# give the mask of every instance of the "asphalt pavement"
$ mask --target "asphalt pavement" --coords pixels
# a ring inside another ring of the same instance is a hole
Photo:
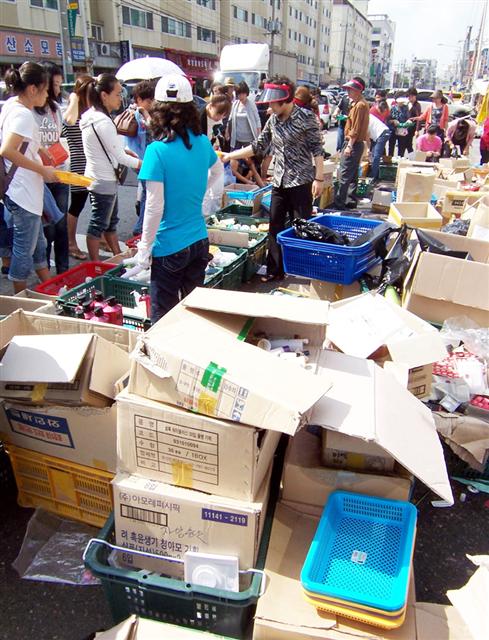
[[[109,627],[113,624],[102,588],[98,586],[68,586],[20,579],[11,565],[19,551],[28,521],[34,511],[17,506],[14,492],[0,485],[0,601],[2,605],[2,621],[0,625],[0,640],[83,640],[95,631]],[[437,497],[419,482],[415,483],[413,499],[419,510],[414,566],[417,600],[427,602],[448,603],[445,591],[462,587],[475,570],[465,555],[489,554],[489,543],[487,533],[489,529],[489,496],[483,493],[475,494],[456,481],[451,480],[456,504],[449,508],[436,508],[431,503]],[[134,207],[136,182],[133,174],[127,186],[120,187],[119,196],[120,220],[119,230],[121,239],[129,238],[136,218]],[[335,148],[336,130],[326,135],[325,148],[332,153]],[[3,275],[0,280],[0,293],[11,293],[10,285]],[[80,232],[84,232],[88,218],[88,207],[80,217]],[[253,290],[264,290],[256,277],[249,288]],[[475,142],[472,161],[478,160]]]

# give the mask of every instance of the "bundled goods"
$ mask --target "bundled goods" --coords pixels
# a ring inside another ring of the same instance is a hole
[[[75,316],[79,319],[89,320],[95,322],[114,324],[123,326],[123,307],[113,295],[105,298],[101,291],[95,289],[91,293],[87,292],[79,292],[77,295],[77,305],[75,309]]]
[[[212,258],[209,263],[209,266],[214,267],[226,267],[230,265],[236,258],[236,254],[228,251],[229,252],[224,251],[218,247],[214,246],[210,246],[210,253],[212,254]]]
[[[257,347],[266,351],[281,360],[286,361],[306,369],[310,369],[312,365],[309,365],[309,361],[310,351],[306,348],[310,340],[296,336],[292,338],[280,337],[273,337],[264,333],[257,333],[251,340]]]
[[[208,220],[208,226],[216,227],[217,228],[235,231],[267,232],[269,231],[269,223],[250,224],[240,223],[238,218],[227,218],[219,220],[216,216],[211,216]]]

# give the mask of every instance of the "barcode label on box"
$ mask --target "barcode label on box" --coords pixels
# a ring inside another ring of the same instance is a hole
[[[163,513],[139,508],[128,505],[120,504],[121,516],[124,517],[161,526],[166,527],[168,521],[167,514]]]

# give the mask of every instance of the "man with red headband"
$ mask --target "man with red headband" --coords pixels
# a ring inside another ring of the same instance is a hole
[[[365,88],[365,83],[361,77],[355,77],[343,86],[346,90],[352,103],[345,127],[345,141],[341,155],[339,173],[339,183],[335,198],[334,206],[338,209],[353,208],[357,205],[355,194],[360,163],[368,136],[369,118],[369,107],[363,96],[363,92]]]
[[[281,250],[276,239],[277,234],[285,228],[287,216],[306,218],[310,218],[312,214],[312,199],[320,196],[323,190],[323,152],[318,122],[313,112],[295,105],[293,101],[294,95],[294,84],[287,78],[283,76],[274,78],[264,85],[264,89],[255,102],[269,104],[272,113],[257,140],[247,147],[225,155],[223,161],[250,157],[258,154],[265,155],[269,146],[274,159],[274,167],[267,262],[267,275],[263,281],[283,278],[284,274]]]

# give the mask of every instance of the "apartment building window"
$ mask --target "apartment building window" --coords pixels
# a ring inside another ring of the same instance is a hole
[[[30,0],[30,4],[31,6],[40,8],[56,10],[58,9],[58,0]]]
[[[233,42],[236,44],[239,44],[246,43],[249,41],[245,38],[241,38],[236,36],[233,38]]]
[[[259,27],[265,28],[266,24],[266,19],[263,17],[254,13],[252,13],[251,20],[252,24]]]
[[[288,35],[289,39],[292,39],[292,32],[290,28],[288,30]]]
[[[292,6],[289,6],[289,15],[291,18],[293,13]]]
[[[196,0],[197,4],[204,7],[208,8],[215,11],[216,7],[215,0]]]
[[[122,6],[123,24],[130,26],[143,28],[153,30],[153,14],[149,12],[141,11],[137,9],[131,8],[126,6]]]
[[[295,30],[294,35],[294,40],[297,41],[297,33]]]
[[[92,24],[91,27],[91,32],[92,38],[99,41],[103,41],[104,40],[103,35],[103,27],[100,25]]]
[[[248,22],[248,11],[240,8],[233,5],[233,14],[234,18],[247,22]]]
[[[161,21],[161,32],[180,37],[191,38],[191,24],[187,22],[180,21],[166,16],[162,16]]]
[[[372,31],[373,34],[380,34],[381,32],[381,28],[377,27],[374,27]]]
[[[216,41],[216,32],[213,30],[197,26],[197,39],[204,42],[215,43]]]

